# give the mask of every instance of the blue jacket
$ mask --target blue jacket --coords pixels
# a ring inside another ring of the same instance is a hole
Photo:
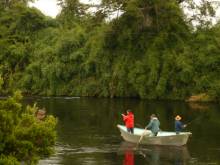
[[[184,127],[183,123],[180,121],[179,120],[175,120],[175,132],[181,132]]]

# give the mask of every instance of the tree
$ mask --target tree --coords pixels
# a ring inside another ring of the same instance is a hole
[[[1,141],[0,150],[1,155],[0,158],[0,163],[9,164],[18,164],[22,161],[28,164],[35,164],[40,157],[49,155],[52,153],[54,144],[55,144],[56,132],[55,133],[56,119],[52,116],[48,115],[42,120],[37,119],[36,114],[38,110],[35,104],[33,107],[28,106],[23,108],[20,102],[22,98],[20,92],[15,92],[14,96],[0,102],[0,120],[1,118],[0,125],[0,143]]]
[[[104,0],[99,4],[94,5],[84,4],[77,0],[59,0],[62,10],[60,15],[54,21],[42,15],[39,11],[29,8],[22,3],[14,5],[6,10],[0,10],[0,60],[1,64],[0,73],[4,82],[2,86],[2,94],[7,94],[17,89],[21,89],[25,94],[59,96],[65,95],[111,97],[136,97],[152,99],[184,99],[191,95],[203,92],[212,95],[215,99],[219,97],[219,80],[216,78],[218,74],[218,43],[219,37],[218,33],[219,25],[212,26],[206,16],[214,16],[215,7],[210,2],[203,0],[200,6],[191,0],[119,0]],[[196,11],[192,17],[186,17],[183,5]],[[92,13],[87,12],[92,7],[97,7],[96,11]],[[193,22],[195,21],[199,24],[195,29]],[[115,18],[110,18],[116,11]]]
[[[34,0],[2,0],[0,3],[0,8],[3,9],[8,9],[18,4],[27,5],[29,1],[30,2],[34,2]]]

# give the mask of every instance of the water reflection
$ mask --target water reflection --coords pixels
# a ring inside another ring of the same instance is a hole
[[[126,142],[122,142],[118,151],[119,156],[120,155],[124,155],[123,165],[133,165],[141,163],[139,162],[140,158],[135,162],[135,157],[142,157],[142,160],[146,163],[150,165],[158,165],[162,163],[165,164],[169,164],[178,165],[187,164],[190,162],[191,158],[188,150],[186,146],[179,147],[171,146],[141,146],[137,147],[137,145],[132,143]]]
[[[134,153],[136,145],[135,147],[134,144],[130,143],[122,143],[120,147],[120,150],[119,151],[125,154],[124,155],[123,165],[134,165]]]

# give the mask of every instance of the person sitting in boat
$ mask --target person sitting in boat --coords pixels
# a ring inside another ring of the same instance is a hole
[[[131,110],[128,109],[127,111],[127,115],[123,114],[122,113],[123,118],[123,122],[124,121],[128,132],[132,133],[133,135],[134,131],[134,115]]]
[[[153,114],[149,117],[151,118],[149,124],[144,128],[147,129],[151,130],[153,136],[157,136],[158,133],[160,129],[159,126],[160,126],[160,122],[156,115],[154,114]]]
[[[177,115],[175,118],[175,130],[176,134],[179,134],[183,129],[184,128],[186,127],[186,124],[183,124],[181,121],[182,117],[181,119],[181,116]]]

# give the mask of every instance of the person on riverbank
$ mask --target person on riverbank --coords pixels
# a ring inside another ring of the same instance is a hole
[[[153,113],[150,117],[150,121],[149,124],[144,128],[147,129],[151,130],[151,131],[153,135],[153,136],[157,136],[158,133],[160,129],[159,126],[160,126],[160,122],[156,115],[154,114]]]
[[[187,125],[182,123],[181,120],[182,119],[181,116],[177,115],[175,118],[175,130],[176,134],[179,134]]]
[[[45,119],[46,115],[46,111],[44,107],[43,109],[38,109],[35,114],[37,119],[40,121],[43,121],[41,120]]]
[[[123,114],[122,115],[124,123],[125,121],[125,125],[126,127],[128,132],[133,134],[134,132],[134,115],[131,110],[128,109],[127,111],[127,115]]]

